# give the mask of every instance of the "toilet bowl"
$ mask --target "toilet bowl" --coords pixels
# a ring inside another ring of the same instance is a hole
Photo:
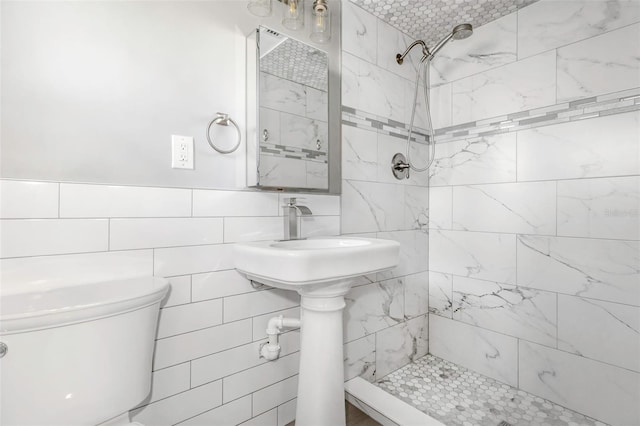
[[[129,424],[128,411],[143,402],[150,391],[153,352],[160,304],[170,287],[166,280],[153,277],[141,278],[64,287],[40,285],[37,291],[14,292],[0,295],[0,424],[7,426],[45,425],[50,426],[93,426],[105,423],[111,426]]]

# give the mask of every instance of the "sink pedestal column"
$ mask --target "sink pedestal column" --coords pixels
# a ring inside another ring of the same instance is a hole
[[[345,426],[344,398],[343,335],[343,310],[345,306],[344,296],[351,287],[352,280],[348,279],[318,290],[298,290],[301,296],[301,337],[299,382],[296,417],[296,426]]]

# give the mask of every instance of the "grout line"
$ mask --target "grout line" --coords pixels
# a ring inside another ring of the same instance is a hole
[[[516,346],[516,358],[517,362],[516,369],[516,388],[520,390],[520,339],[517,339]]]
[[[221,323],[219,324],[225,324],[225,317],[224,313],[225,299],[226,301],[227,297],[222,297],[218,299],[222,300],[221,301]],[[252,333],[253,334],[253,317],[251,317],[251,321]],[[253,335],[252,336],[253,339]]]
[[[559,347],[559,299],[560,293],[556,291],[556,349],[560,348]]]
[[[519,282],[518,265],[518,248],[521,235],[522,234],[517,234],[516,233],[514,241],[515,247],[514,253],[515,251],[515,286],[517,287],[521,287]]]
[[[559,59],[558,61],[559,55],[559,51],[556,47],[555,50],[554,61],[554,75],[555,79],[554,86],[554,92],[555,98],[554,98],[557,105],[558,97],[558,67]]]
[[[518,171],[518,161],[519,157],[518,156],[518,140],[519,140],[518,136],[518,132],[516,132],[515,135],[515,180],[516,182],[520,182]]]
[[[254,393],[251,393],[251,418],[253,418],[257,415],[255,413],[254,402]],[[269,410],[265,411],[268,412]]]
[[[555,182],[580,181],[601,179],[636,179],[640,176],[636,174],[624,174],[620,175],[609,175],[603,176],[581,177],[557,178],[526,180],[515,180],[491,182],[465,182],[445,185],[435,184],[437,185],[430,184],[430,188],[464,187],[477,186],[501,185],[510,184],[525,184],[534,183]],[[371,184],[372,186],[379,185],[393,185],[393,183],[362,180],[356,179],[347,179],[348,181]],[[397,184],[395,185],[404,187],[408,186],[415,187],[424,187],[417,185],[407,185]]]
[[[640,240],[634,239],[606,238],[599,237],[564,235],[542,234],[537,234],[525,232],[514,232],[492,231],[481,230],[463,229],[454,229],[430,228],[430,231],[442,233],[448,232],[463,233],[498,235],[502,235],[506,236],[511,235],[522,235],[547,238],[590,240],[598,241],[619,242],[636,243]],[[386,232],[404,232],[402,231],[383,231]],[[411,231],[403,231],[407,233]],[[421,231],[413,230],[419,232]]]
[[[522,60],[521,59],[519,55],[519,39],[520,27],[519,29],[520,21],[520,9],[517,9],[515,12],[516,27],[515,38],[515,53],[516,61]]]
[[[555,188],[555,236],[558,237],[559,232],[559,214],[558,207],[559,203],[558,194],[558,189],[559,181],[556,181]]]
[[[60,216],[61,210],[61,184],[57,182],[57,218],[61,218],[61,214]]]
[[[453,228],[454,208],[454,188],[452,185],[450,188],[450,198],[451,196],[450,206],[451,210],[450,215],[450,221],[449,226],[452,230]]]
[[[190,191],[190,216],[188,216],[194,218],[194,201],[195,203],[194,191],[192,188]]]

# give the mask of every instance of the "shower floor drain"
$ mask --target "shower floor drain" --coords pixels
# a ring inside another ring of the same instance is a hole
[[[428,355],[380,379],[377,386],[419,409],[434,418],[449,426],[606,426],[605,424],[541,398],[492,379],[431,355]]]

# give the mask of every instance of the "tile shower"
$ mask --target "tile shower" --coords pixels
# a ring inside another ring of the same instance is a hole
[[[393,60],[413,39],[350,2],[343,2],[343,156],[342,197],[305,195],[315,217],[303,219],[302,232],[308,236],[344,233],[394,239],[402,243],[401,265],[392,272],[363,278],[347,297],[345,324],[345,378],[360,376],[376,381],[429,353],[441,359],[606,422],[620,425],[639,424],[640,338],[638,267],[640,260],[638,207],[640,203],[639,150],[638,2],[540,1],[476,29],[472,38],[446,46],[432,67],[434,125],[439,136],[435,161],[430,173],[412,174],[409,181],[396,181],[386,166],[394,152],[403,152],[416,64],[408,59],[401,68]],[[231,269],[231,243],[282,237],[281,196],[273,193],[206,190],[184,184],[182,188],[97,185],[50,181],[40,176],[37,181],[1,181],[2,281],[16,274],[34,281],[52,273],[74,282],[97,275],[108,278],[153,273],[170,277],[174,289],[161,315],[151,400],[135,412],[134,420],[156,425],[212,423],[281,426],[294,419],[299,337],[295,331],[283,336],[283,358],[272,364],[255,358],[265,324],[275,312],[297,317],[299,299],[284,291],[254,289]],[[197,1],[190,9],[190,30],[211,31],[201,15],[214,20],[218,9]],[[220,22],[220,29],[205,37],[212,42],[235,33]],[[417,116],[418,127],[425,128],[425,116]],[[164,19],[146,11],[147,19]],[[223,73],[220,63],[211,77]],[[172,11],[171,21],[184,11]],[[414,136],[424,140],[424,129]]]
[[[435,356],[607,423],[624,425],[639,424],[640,372],[640,292],[638,266],[640,262],[640,61],[640,2],[555,2],[542,0],[476,29],[470,39],[449,44],[434,61],[431,75],[433,112],[437,138],[435,161],[429,172],[428,197],[423,192],[427,182],[414,174],[409,182],[392,182],[386,169],[392,153],[405,151],[401,138],[406,132],[416,66],[397,66],[392,59],[413,40],[357,6],[343,8],[343,232],[422,232],[428,222],[429,326],[428,351]],[[393,367],[419,356],[410,340],[397,337],[395,347],[376,347],[376,374],[365,373],[370,380],[380,379]],[[424,116],[417,117],[419,127],[426,128]]]

